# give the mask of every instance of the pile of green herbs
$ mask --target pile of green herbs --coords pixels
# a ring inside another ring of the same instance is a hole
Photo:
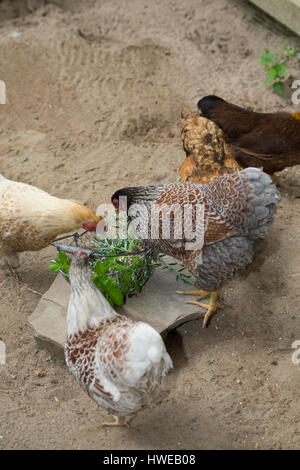
[[[186,273],[184,265],[174,262],[168,263],[163,260],[165,255],[161,254],[152,258],[144,255],[144,244],[142,240],[137,238],[132,231],[128,230],[127,238],[116,238],[112,239],[104,238],[95,235],[92,242],[92,246],[88,246],[98,255],[90,258],[90,264],[94,283],[100,290],[112,307],[116,305],[120,306],[124,304],[128,295],[140,292],[142,287],[152,273],[154,266],[157,266],[164,270],[168,269],[175,273],[176,280],[181,280],[189,284],[193,285],[192,276]],[[57,259],[50,261],[49,270],[62,272],[65,278],[69,280],[69,274],[70,262],[66,253],[60,250]]]

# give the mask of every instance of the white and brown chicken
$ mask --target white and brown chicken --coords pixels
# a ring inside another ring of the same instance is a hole
[[[95,285],[92,279],[88,256],[80,251],[72,257],[70,273],[71,292],[67,315],[67,337],[65,345],[65,357],[67,366],[83,388],[94,401],[115,416],[115,422],[102,424],[111,426],[115,425],[120,426],[129,425],[126,416],[132,416],[144,406],[154,401],[163,388],[166,374],[172,366],[172,362],[159,333],[149,325],[143,322],[135,321],[116,313]]]

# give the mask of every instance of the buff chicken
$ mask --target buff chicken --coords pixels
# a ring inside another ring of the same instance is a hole
[[[232,104],[216,96],[213,95],[202,98],[197,104],[202,116],[214,123],[223,131],[225,140],[230,147],[236,161],[243,168],[251,166],[261,168],[267,173],[271,175],[275,172],[283,170],[284,168],[300,164],[300,113],[261,113],[252,111]]]
[[[65,346],[65,357],[68,368],[91,398],[111,414],[115,416],[115,422],[102,423],[109,426],[126,426],[130,418],[143,407],[155,400],[163,388],[167,372],[172,366],[172,362],[159,333],[146,323],[132,320],[122,315],[116,313],[94,284],[89,264],[88,256],[80,251],[72,257],[70,273],[71,292],[67,314],[67,336]]]
[[[217,125],[205,118],[192,113],[185,108],[182,112],[181,118],[183,147],[186,153],[186,157],[179,169],[178,174],[180,181],[186,181],[207,184],[216,177],[242,170],[242,168],[235,160],[228,146],[226,145],[223,133]]]
[[[26,251],[36,251],[45,247],[55,238],[60,234],[67,233],[74,229],[82,227],[91,231],[95,230],[97,224],[101,218],[95,212],[76,201],[61,199],[54,197],[43,191],[33,186],[19,182],[11,181],[0,175],[0,265],[15,268],[19,266],[18,253]]]
[[[257,168],[248,168],[243,170],[216,178],[206,185],[194,183],[176,183],[156,185],[145,187],[130,187],[119,190],[112,197],[112,202],[116,209],[127,211],[134,227],[140,237],[146,239],[146,244],[181,261],[196,279],[196,285],[202,290],[186,292],[200,296],[200,300],[210,295],[209,304],[191,301],[207,310],[203,323],[205,327],[211,315],[219,306],[217,292],[224,283],[252,262],[259,240],[264,238],[275,216],[277,205],[280,199],[278,192],[270,177]]]

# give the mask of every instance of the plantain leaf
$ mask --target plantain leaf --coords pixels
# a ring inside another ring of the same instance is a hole
[[[283,93],[284,87],[284,83],[282,81],[278,81],[274,83],[273,83],[272,87],[274,92],[278,94],[278,95],[282,95]]]

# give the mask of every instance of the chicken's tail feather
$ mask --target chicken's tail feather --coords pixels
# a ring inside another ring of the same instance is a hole
[[[258,169],[249,167],[239,173],[245,184],[247,196],[247,201],[249,208],[248,222],[249,236],[253,239],[260,239],[264,237],[276,214],[278,204],[280,200],[280,196],[276,187],[272,182],[270,176]]]

